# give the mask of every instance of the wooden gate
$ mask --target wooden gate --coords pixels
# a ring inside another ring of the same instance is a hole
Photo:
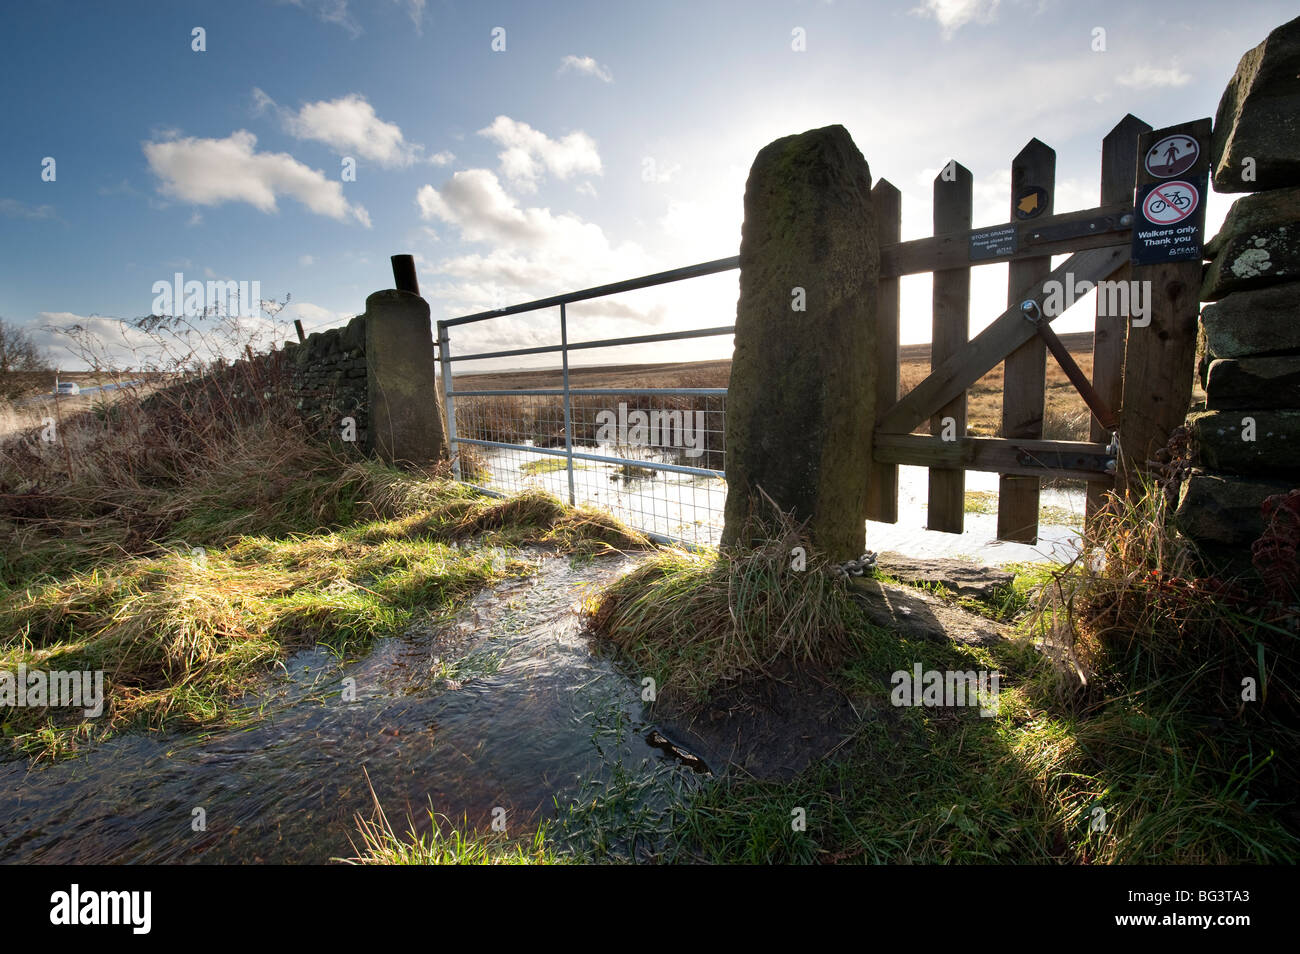
[[[934,181],[934,237],[901,243],[901,195],[887,180],[878,180],[873,192],[881,256],[878,326],[877,410],[868,502],[868,519],[897,522],[898,464],[929,467],[928,528],[959,534],[963,529],[966,469],[1000,473],[997,538],[1031,543],[1037,540],[1040,482],[1045,475],[1087,480],[1087,518],[1091,520],[1111,490],[1126,486],[1126,476],[1141,470],[1188,413],[1193,385],[1201,260],[1131,266],[1136,190],[1158,178],[1139,161],[1156,144],[1178,134],[1195,140],[1200,149],[1197,168],[1208,167],[1210,119],[1155,130],[1129,114],[1103,139],[1100,205],[1080,211],[1054,215],[1055,151],[1033,138],[1012,162],[1010,218],[1004,225],[972,230],[972,174],[953,160]],[[1116,311],[1116,294],[1097,295],[1091,381],[1076,365],[1049,325],[1060,314],[1060,291],[1102,281],[1151,283],[1141,324]],[[899,277],[933,271],[931,374],[906,396],[899,399]],[[1050,349],[1088,405],[1092,415],[1090,441],[1042,441],[1046,388],[1046,355]],[[970,271],[974,265],[1009,263],[1007,309],[972,340],[969,336]],[[1001,438],[979,438],[966,435],[966,391],[1001,361],[1004,365]],[[1052,255],[1071,255],[1053,270]],[[913,432],[929,421],[929,434]]]

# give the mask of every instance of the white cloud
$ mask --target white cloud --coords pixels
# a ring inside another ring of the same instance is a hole
[[[277,212],[277,195],[288,195],[316,214],[342,221],[354,219],[369,229],[371,220],[363,206],[347,203],[341,185],[284,153],[256,153],[256,136],[245,130],[237,130],[225,139],[202,139],[193,137],[141,144],[150,167],[160,181],[159,190],[165,195],[197,205],[216,205],[226,202],[245,202],[266,213]]]
[[[583,131],[575,131],[559,140],[552,139],[525,123],[516,121],[500,114],[489,127],[479,130],[479,134],[495,141],[506,148],[499,155],[502,172],[516,188],[526,191],[535,191],[539,180],[546,171],[561,179],[567,179],[578,174],[601,175],[603,171],[599,154],[594,140]]]
[[[309,254],[304,254],[299,257],[299,265],[305,267],[311,267],[314,263],[314,257]]]
[[[593,198],[597,198],[597,192],[593,184],[589,181],[585,181],[576,187],[575,191],[581,194],[587,195]]]
[[[354,93],[329,101],[320,101],[303,105],[298,112],[278,106],[261,88],[253,88],[255,112],[260,113],[269,108],[277,113],[286,131],[296,138],[324,143],[340,155],[352,155],[376,162],[384,167],[405,167],[418,160],[422,151],[421,146],[407,142],[398,124],[382,121],[365,97]]]
[[[6,198],[0,198],[0,215],[11,218],[21,218],[34,220],[43,219],[48,219],[56,217],[54,207],[47,204],[36,206],[29,205],[20,201]]]
[[[352,16],[349,7],[349,0],[282,0],[300,8],[314,10],[322,21],[340,26],[355,38],[362,34],[363,30]]]
[[[682,169],[681,164],[665,164],[661,166],[651,157],[643,157],[641,176],[643,181],[657,184],[670,183]]]
[[[1175,65],[1165,68],[1154,67],[1144,64],[1139,64],[1126,73],[1116,77],[1116,82],[1121,85],[1135,89],[1182,87],[1191,82],[1192,76]]]
[[[438,166],[444,166],[449,164],[455,160],[455,156],[452,152],[444,150],[434,154],[429,157],[430,164]]]
[[[655,271],[657,263],[635,242],[614,243],[599,226],[570,213],[554,213],[548,208],[522,207],[506,193],[494,171],[474,169],[458,172],[438,190],[427,184],[418,191],[417,202],[423,219],[441,221],[455,229],[462,241],[488,243],[493,247],[487,253],[462,255],[436,263],[422,262],[421,271],[442,276],[431,294],[445,303],[450,313],[463,313],[497,307],[504,302],[519,302],[564,290],[584,287]],[[657,321],[656,313],[626,305],[643,321]]]
[[[422,35],[422,23],[426,4],[426,0],[394,0],[395,3],[405,6],[410,17],[415,27],[417,35]]]
[[[302,321],[306,333],[347,324],[354,316],[355,312],[344,312],[336,311],[305,301],[291,301],[277,316],[281,325],[291,325],[294,319]]]
[[[96,314],[83,316],[68,312],[41,312],[26,326],[37,344],[49,350],[52,361],[63,370],[82,370],[97,362],[102,367],[124,370],[154,367],[168,367],[187,355],[204,362],[219,357],[230,359],[241,357],[246,342],[259,352],[295,338],[292,321],[301,320],[307,333],[348,323],[355,313],[334,311],[305,301],[293,301],[273,318],[267,316],[195,320],[172,331],[155,331],[152,335],[134,327],[130,321]]]
[[[323,22],[335,24],[347,31],[354,38],[359,37],[364,31],[353,15],[349,7],[350,0],[279,0],[279,2],[291,4],[302,9],[315,11],[317,15]],[[422,35],[422,24],[427,0],[392,0],[395,4],[405,8],[415,28],[417,35]]]
[[[924,0],[923,4],[913,10],[914,14],[931,17],[938,23],[945,37],[950,37],[963,26],[971,22],[984,23],[993,22],[1001,0]]]
[[[613,83],[612,73],[607,67],[600,64],[593,58],[588,56],[581,57],[571,54],[564,57],[558,72],[561,74],[572,71],[595,77],[606,83]]]

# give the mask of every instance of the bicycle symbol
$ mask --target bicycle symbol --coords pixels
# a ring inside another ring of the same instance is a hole
[[[1193,201],[1191,197],[1177,191],[1173,191],[1155,199],[1149,206],[1151,213],[1158,215],[1165,211],[1171,205],[1181,211],[1185,211],[1191,206]]]
[[[1143,210],[1148,221],[1160,225],[1176,223],[1187,218],[1197,207],[1199,200],[1199,193],[1197,188],[1187,181],[1181,180],[1163,184],[1149,193],[1143,204]]]

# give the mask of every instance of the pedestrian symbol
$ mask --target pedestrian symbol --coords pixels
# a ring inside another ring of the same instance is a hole
[[[1147,195],[1142,207],[1144,218],[1153,225],[1164,225],[1178,222],[1186,218],[1194,212],[1199,202],[1199,192],[1191,183],[1181,180],[1159,184]]]
[[[1172,135],[1159,140],[1147,151],[1145,162],[1146,169],[1151,175],[1161,178],[1169,178],[1185,172],[1196,163],[1200,150],[1196,140],[1186,135]]]

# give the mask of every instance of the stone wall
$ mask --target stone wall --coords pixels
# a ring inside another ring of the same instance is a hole
[[[1194,468],[1183,488],[1176,519],[1180,530],[1200,545],[1203,552],[1242,562],[1249,559],[1249,545],[1264,532],[1263,501],[1300,487],[1300,18],[1279,27],[1243,58],[1220,103],[1213,133],[1213,186],[1219,192],[1252,192],[1234,203],[1219,233],[1206,245],[1200,334],[1203,354],[1199,369],[1207,397],[1204,409],[1188,417]]]
[[[297,395],[297,407],[307,421],[322,433],[329,431],[336,438],[346,438],[342,419],[350,417],[356,421],[355,441],[362,450],[370,449],[367,387],[366,330],[364,316],[356,316],[344,327],[310,334],[303,343],[285,342],[284,353],[288,366],[290,387]]]

